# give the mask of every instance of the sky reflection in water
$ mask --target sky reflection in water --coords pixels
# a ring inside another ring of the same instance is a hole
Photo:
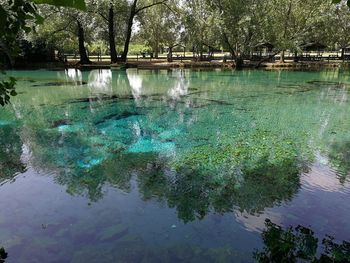
[[[123,262],[153,261],[244,262],[254,261],[252,252],[265,246],[261,235],[266,228],[266,219],[284,227],[301,225],[312,229],[320,240],[327,235],[334,236],[338,241],[349,240],[350,198],[349,176],[350,168],[349,100],[350,80],[346,75],[336,71],[321,72],[211,71],[139,71],[132,69],[125,71],[96,70],[83,72],[70,69],[64,72],[42,71],[15,71],[10,73],[19,79],[19,96],[13,99],[13,104],[0,112],[0,146],[1,188],[0,244],[9,254],[8,262]]]

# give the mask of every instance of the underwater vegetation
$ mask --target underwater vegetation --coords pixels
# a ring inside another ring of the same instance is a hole
[[[44,153],[40,162],[52,163],[52,167],[61,167],[55,180],[67,187],[67,192],[73,194],[86,194],[91,201],[96,201],[103,197],[102,187],[106,184],[113,185],[124,191],[129,191],[131,179],[136,176],[139,190],[145,200],[153,198],[166,201],[169,206],[176,208],[179,218],[185,222],[202,219],[209,213],[214,211],[220,213],[230,212],[236,207],[243,211],[254,214],[281,202],[290,200],[300,187],[299,175],[307,170],[308,162],[312,160],[307,147],[302,146],[288,138],[266,131],[255,130],[250,133],[238,136],[235,141],[225,142],[224,140],[217,146],[204,145],[188,149],[177,158],[169,157],[168,153],[175,151],[175,143],[166,141],[150,145],[151,141],[142,143],[138,142],[129,147],[120,147],[118,152],[116,146],[106,146],[106,141],[95,139],[86,141],[80,137],[74,136],[60,145],[55,146],[58,150]],[[114,148],[116,154],[105,155],[109,148]],[[88,145],[99,142],[97,149]],[[77,162],[76,157],[81,158],[87,156]],[[163,134],[167,138],[172,136]],[[40,136],[42,141],[45,136]]]
[[[267,131],[254,131],[239,138],[233,143],[214,146],[203,146],[197,147],[182,156],[175,164],[178,175],[175,181],[177,186],[171,194],[172,198],[170,204],[179,208],[187,204],[185,221],[203,217],[211,210],[222,213],[232,211],[235,206],[249,213],[257,213],[268,207],[280,202],[289,200],[298,190],[300,185],[299,178],[302,172],[306,172],[309,159],[304,159],[306,152],[301,152],[308,147],[302,147],[290,139],[279,136]],[[192,213],[187,212],[192,209]]]
[[[338,243],[334,239],[326,237],[322,245],[317,232],[328,233],[328,226],[339,236],[347,221],[347,205],[342,201],[348,194],[349,170],[349,88],[347,77],[342,80],[319,73],[247,71],[238,72],[146,71],[123,70],[96,75],[100,71],[82,72],[78,81],[71,79],[56,81],[55,76],[48,78],[46,72],[38,73],[43,79],[20,82],[19,93],[10,106],[0,113],[0,160],[1,186],[8,191],[0,191],[4,201],[3,214],[0,218],[0,243],[9,254],[8,261],[25,262],[66,262],[162,262],[300,262],[348,262],[347,242]],[[288,225],[307,224],[308,220],[316,220],[319,227],[313,230],[305,227],[283,228]],[[337,208],[320,204],[323,199],[340,201]],[[274,219],[279,225],[268,222],[260,239],[266,216]],[[16,189],[26,188],[13,199],[10,192]],[[109,77],[98,82],[90,79],[96,80],[105,75]],[[322,187],[330,181],[334,187]],[[310,211],[316,215],[305,215]],[[252,255],[254,248],[260,249]]]
[[[276,90],[258,90],[257,94],[248,92],[227,98],[225,86],[229,84],[230,77],[222,73],[223,81],[219,84],[210,78],[203,78],[208,84],[206,89],[191,84],[188,73],[181,76],[157,73],[156,78],[169,90],[160,91],[153,87],[154,82],[135,73],[118,71],[112,73],[112,80],[118,88],[118,93],[98,93],[83,97],[75,83],[71,92],[74,96],[68,96],[63,102],[34,109],[19,106],[25,118],[26,129],[17,140],[25,142],[31,149],[31,166],[57,172],[55,181],[67,186],[67,192],[76,195],[87,195],[93,202],[103,198],[103,185],[110,184],[128,192],[131,180],[136,175],[139,188],[145,199],[156,198],[166,200],[169,206],[177,209],[179,217],[187,222],[203,217],[212,210],[221,213],[232,211],[233,207],[254,214],[281,202],[290,200],[300,187],[299,177],[314,160],[315,145],[314,138],[318,131],[317,107],[305,102],[299,91],[311,93],[328,89],[338,90],[345,85],[336,81],[310,80],[303,83],[278,83]],[[349,169],[347,143],[333,142],[334,151],[326,151],[330,162],[343,176],[341,180],[346,181]],[[139,86],[131,81],[135,79],[151,89],[142,93]],[[53,83],[66,83],[62,81],[45,81],[34,85],[43,85]],[[14,152],[21,152],[21,145],[14,143]],[[292,97],[275,95],[280,90]],[[12,160],[20,160],[20,155],[16,158],[12,158],[6,169],[10,169]],[[202,78],[201,72],[190,77]],[[243,81],[237,85],[243,86],[250,84]],[[218,84],[222,91],[213,91]],[[11,166],[20,167],[20,161]],[[65,85],[73,85],[70,79]],[[6,132],[6,124],[0,131]],[[78,84],[87,84],[79,79]],[[2,151],[10,151],[8,147]]]

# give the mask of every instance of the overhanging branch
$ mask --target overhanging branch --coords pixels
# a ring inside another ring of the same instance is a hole
[[[157,5],[164,4],[168,1],[167,0],[163,0],[163,1],[156,2],[152,4],[144,6],[140,8],[135,11],[135,15],[144,10]]]

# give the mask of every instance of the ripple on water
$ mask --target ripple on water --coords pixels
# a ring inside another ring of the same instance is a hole
[[[308,173],[302,175],[301,180],[302,188],[308,191],[312,192],[319,191],[332,192],[342,194],[350,194],[350,182],[346,182],[342,183],[339,181],[339,177],[336,170],[326,165],[320,164],[314,164],[311,169]]]

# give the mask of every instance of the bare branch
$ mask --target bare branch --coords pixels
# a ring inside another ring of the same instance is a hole
[[[156,2],[152,4],[144,6],[140,8],[135,11],[135,15],[144,10],[157,5],[164,4],[166,4],[164,3],[168,1],[167,0],[163,0],[163,1]]]
[[[99,12],[98,13],[107,23],[108,21],[108,19],[103,13]]]
[[[71,20],[67,23],[69,24],[67,24],[61,28],[56,30],[52,32],[52,35],[59,33],[63,31],[67,31],[71,32],[68,28],[72,23],[74,20]]]

